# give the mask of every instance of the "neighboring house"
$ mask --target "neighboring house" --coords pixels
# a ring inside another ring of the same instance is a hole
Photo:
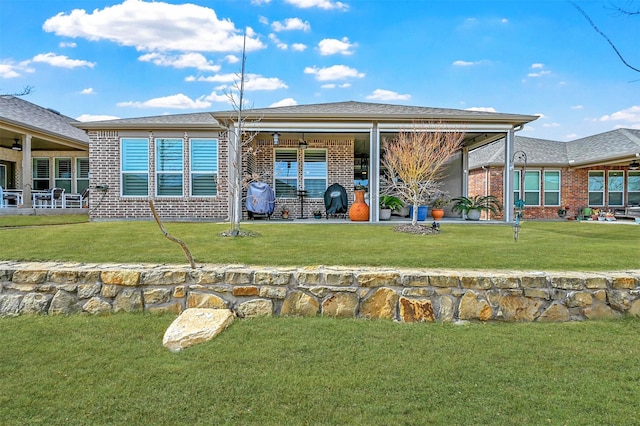
[[[25,207],[31,207],[31,192],[57,187],[65,189],[66,193],[79,193],[89,186],[89,138],[84,131],[73,126],[77,121],[52,110],[38,106],[21,98],[7,95],[0,95],[0,187],[19,193]],[[15,207],[15,203],[8,206]]]
[[[513,171],[513,200],[523,199],[525,203],[525,217],[544,219],[558,218],[558,210],[569,208],[566,215],[572,217],[581,214],[583,208],[588,207],[614,213],[619,217],[640,217],[640,129],[617,129],[568,142],[562,142],[515,136],[513,151],[515,159]],[[469,152],[469,195],[494,195],[504,199],[505,141],[496,142]],[[527,161],[524,177],[522,174],[525,156]]]
[[[376,206],[379,195],[380,158],[382,140],[395,136],[400,130],[465,130],[464,149],[450,164],[445,187],[452,195],[467,194],[465,168],[468,151],[499,140],[512,141],[514,132],[538,117],[534,116],[356,102],[331,103],[244,110],[243,114],[245,135],[252,135],[251,148],[256,154],[244,157],[242,172],[254,173],[274,188],[276,196],[276,213],[285,205],[294,217],[301,215],[310,216],[313,210],[324,209],[323,193],[333,183],[342,184],[352,198],[354,183],[368,184],[370,204]],[[227,183],[239,169],[229,154],[229,147],[236,133],[237,111],[218,112],[135,118],[74,124],[79,128],[87,131],[90,141],[91,186],[104,190],[89,212],[92,220],[151,218],[148,201],[152,199],[161,217],[177,219],[227,219],[230,213],[230,200]],[[378,208],[371,208],[370,221],[378,221]],[[298,198],[299,190],[307,191],[304,199]]]

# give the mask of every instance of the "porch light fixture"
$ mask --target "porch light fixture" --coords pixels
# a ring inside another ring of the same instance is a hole
[[[18,151],[22,151],[22,146],[19,142],[19,139],[14,139],[14,142],[11,148],[13,150]]]
[[[303,132],[302,137],[299,141],[299,149],[303,149],[301,150],[307,149],[308,145],[307,141],[304,138],[304,134]]]
[[[273,139],[273,143],[274,145],[278,145],[279,143],[279,136],[280,136],[278,132],[276,132],[272,134]]]
[[[638,170],[636,169],[640,168],[640,164],[637,160],[633,160],[629,165],[629,169],[632,170]]]

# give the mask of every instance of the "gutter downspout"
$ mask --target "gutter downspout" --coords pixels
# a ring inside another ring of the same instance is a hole
[[[513,196],[513,189],[514,185],[513,178],[513,171],[514,169],[512,156],[514,149],[514,130],[513,128],[507,132],[505,140],[505,164],[504,168],[505,172],[503,178],[504,182],[503,184],[504,192],[503,196],[504,202],[504,222],[509,223],[513,221],[513,207],[514,203]]]

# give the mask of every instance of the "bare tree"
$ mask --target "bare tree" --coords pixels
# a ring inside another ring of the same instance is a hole
[[[594,30],[604,38],[611,47],[622,62],[629,68],[637,72],[640,72],[640,68],[638,68],[630,64],[621,53],[613,42],[604,32],[599,29],[591,18],[578,4],[573,1],[568,2],[573,5],[573,7],[577,9],[589,23]],[[639,15],[640,11],[632,11],[628,9],[623,8],[613,5],[620,12],[629,15]]]
[[[0,95],[5,96],[11,96],[20,97],[28,95],[33,92],[33,86],[31,86],[27,85],[29,86],[25,86],[22,91],[13,93],[0,94]]]
[[[384,190],[399,196],[413,205],[412,225],[417,226],[417,214],[418,206],[426,202],[437,193],[441,185],[441,180],[445,177],[444,168],[445,163],[461,148],[465,133],[461,131],[444,131],[437,129],[431,130],[415,128],[411,131],[402,131],[392,139],[384,141],[384,153],[381,163],[386,170],[382,186]]]

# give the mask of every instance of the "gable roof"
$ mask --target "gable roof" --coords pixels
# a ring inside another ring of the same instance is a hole
[[[244,115],[248,117],[271,119],[290,119],[341,120],[369,120],[374,119],[391,121],[396,120],[430,120],[462,122],[496,122],[513,124],[515,126],[522,125],[535,120],[538,116],[498,113],[441,108],[349,101],[341,102],[297,105],[266,108],[248,109],[243,111]],[[212,113],[218,120],[233,119],[238,111],[221,111]]]
[[[521,151],[526,153],[528,165],[568,167],[585,166],[604,162],[627,161],[640,153],[640,130],[632,129],[617,129],[568,142],[531,138],[519,136],[514,137],[514,152]],[[469,168],[473,169],[485,166],[504,166],[504,138],[469,152]]]
[[[82,129],[140,129],[144,130],[167,129],[223,129],[219,122],[208,112],[203,112],[199,113],[177,114],[171,114],[156,116],[117,119],[100,121],[86,122],[78,122],[74,125]]]
[[[13,126],[30,130],[54,137],[61,138],[88,145],[89,139],[85,132],[71,124],[79,122],[75,119],[65,116],[53,110],[42,107],[15,96],[5,95],[0,95],[0,121]]]

